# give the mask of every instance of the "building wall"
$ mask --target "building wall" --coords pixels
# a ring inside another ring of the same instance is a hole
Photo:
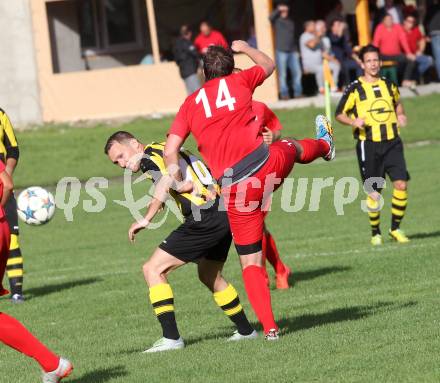
[[[140,65],[98,70],[54,74],[52,64],[49,29],[47,19],[45,1],[31,0],[36,60],[38,64],[38,77],[40,85],[40,95],[43,121],[71,121],[89,119],[102,119],[146,115],[154,113],[175,113],[186,96],[184,84],[180,77],[175,63],[165,63],[150,65]],[[253,0],[257,39],[261,49],[273,56],[271,29],[268,19],[269,7],[269,1]],[[277,99],[276,78],[272,75],[265,84],[257,90],[255,97],[261,101],[272,102]],[[251,66],[250,61],[242,55],[237,55],[237,66],[244,68]]]
[[[40,122],[42,118],[40,106],[40,101],[32,32],[32,22],[29,4],[30,0],[0,0],[0,13],[2,16],[2,21],[0,24],[0,44],[1,48],[0,61],[0,107],[6,111],[14,124],[26,124],[32,122]]]

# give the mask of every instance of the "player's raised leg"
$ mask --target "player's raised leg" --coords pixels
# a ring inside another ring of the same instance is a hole
[[[333,134],[333,129],[328,119],[322,115],[318,115],[315,120],[316,139],[307,138],[299,140],[293,139],[294,144],[297,152],[295,162],[306,164],[312,162],[318,158],[322,158],[329,162],[335,158],[335,148]]]
[[[149,288],[149,295],[150,301],[156,316],[162,328],[163,337],[154,343],[152,347],[144,351],[148,353],[178,349],[184,348],[184,342],[179,333],[176,321],[174,307],[174,298],[172,289],[167,280],[166,275],[173,270],[185,264],[185,262],[178,259],[160,248],[157,248],[153,254],[143,267],[143,271],[145,279]]]
[[[235,288],[223,278],[222,273],[224,262],[215,261],[204,258],[198,264],[199,280],[206,285],[209,290],[213,293],[213,297],[216,303],[236,326],[236,330],[233,335],[228,339],[231,341],[236,341],[248,339],[252,339],[257,337],[257,333],[250,324],[246,316],[237,292]]]
[[[0,311],[0,341],[22,353],[36,360],[40,365],[43,370],[43,383],[54,383],[59,382],[62,378],[66,377],[71,373],[73,366],[68,360],[61,358],[55,354],[44,345],[33,335],[16,319]]]

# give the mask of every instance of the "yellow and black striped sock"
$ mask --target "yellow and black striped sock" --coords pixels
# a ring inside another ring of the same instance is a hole
[[[150,287],[149,292],[149,297],[155,313],[161,325],[163,332],[163,337],[176,340],[180,338],[179,332],[177,327],[174,310],[174,302],[173,293],[170,285],[166,283],[163,283]]]
[[[400,190],[394,189],[392,197],[392,215],[391,230],[395,230],[399,228],[402,220],[404,216],[407,205],[407,199],[408,195],[406,190]]]
[[[372,236],[374,236],[378,234],[381,234],[380,227],[380,217],[379,202],[368,196],[367,199],[367,204],[369,220],[372,232]]]
[[[238,331],[242,335],[247,335],[251,334],[254,330],[250,324],[245,314],[242,306],[240,302],[238,294],[234,287],[230,284],[228,284],[227,288],[221,291],[213,293],[214,300],[217,304],[224,312],[236,326]]]
[[[19,245],[18,239],[18,235],[14,234],[11,234],[9,251],[10,249],[9,257],[7,263],[7,275],[9,279],[10,287],[12,295],[17,294],[22,295],[23,277],[23,259]]]

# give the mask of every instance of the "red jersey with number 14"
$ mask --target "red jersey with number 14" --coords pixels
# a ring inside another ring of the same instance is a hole
[[[223,77],[207,81],[200,90],[187,97],[180,109],[168,133],[177,135],[185,139],[191,131],[197,142],[199,151],[216,179],[222,176],[225,169],[233,166],[263,143],[261,132],[261,124],[252,108],[252,95],[256,87],[262,84],[266,77],[264,69],[257,65],[249,69]]]

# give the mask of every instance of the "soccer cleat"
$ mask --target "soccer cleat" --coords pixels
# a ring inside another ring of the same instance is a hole
[[[227,339],[228,343],[230,341],[237,341],[254,339],[258,337],[258,334],[254,329],[252,333],[247,335],[243,335],[238,332],[238,330],[237,330],[235,331],[234,331],[233,335]]]
[[[291,274],[291,270],[288,266],[284,266],[285,270],[283,273],[277,273],[276,276],[276,288],[279,289],[287,289],[290,287],[289,284],[289,278]]]
[[[270,341],[274,341],[279,340],[279,334],[278,330],[274,329],[270,329],[265,335],[265,340]]]
[[[381,234],[377,234],[373,236],[372,236],[371,240],[371,244],[374,246],[378,246],[383,244],[383,242]]]
[[[335,157],[335,148],[333,136],[333,129],[330,122],[326,117],[322,115],[318,115],[315,120],[316,132],[316,139],[321,139],[325,141],[329,144],[330,149],[328,153],[322,158],[327,161],[332,161]]]
[[[394,240],[399,243],[406,243],[410,241],[410,240],[401,229],[397,229],[395,230],[389,230],[389,236]]]
[[[69,376],[73,369],[73,365],[72,364],[69,360],[62,358],[60,358],[58,368],[55,370],[51,372],[43,372],[42,382],[45,383],[57,383],[61,381],[61,379],[65,378],[65,377]]]
[[[154,343],[152,347],[142,352],[145,353],[150,353],[166,351],[173,350],[181,349],[185,347],[184,341],[180,336],[180,338],[176,340],[163,337]]]
[[[17,304],[24,303],[25,300],[23,295],[21,294],[13,294],[11,297],[11,302]]]

